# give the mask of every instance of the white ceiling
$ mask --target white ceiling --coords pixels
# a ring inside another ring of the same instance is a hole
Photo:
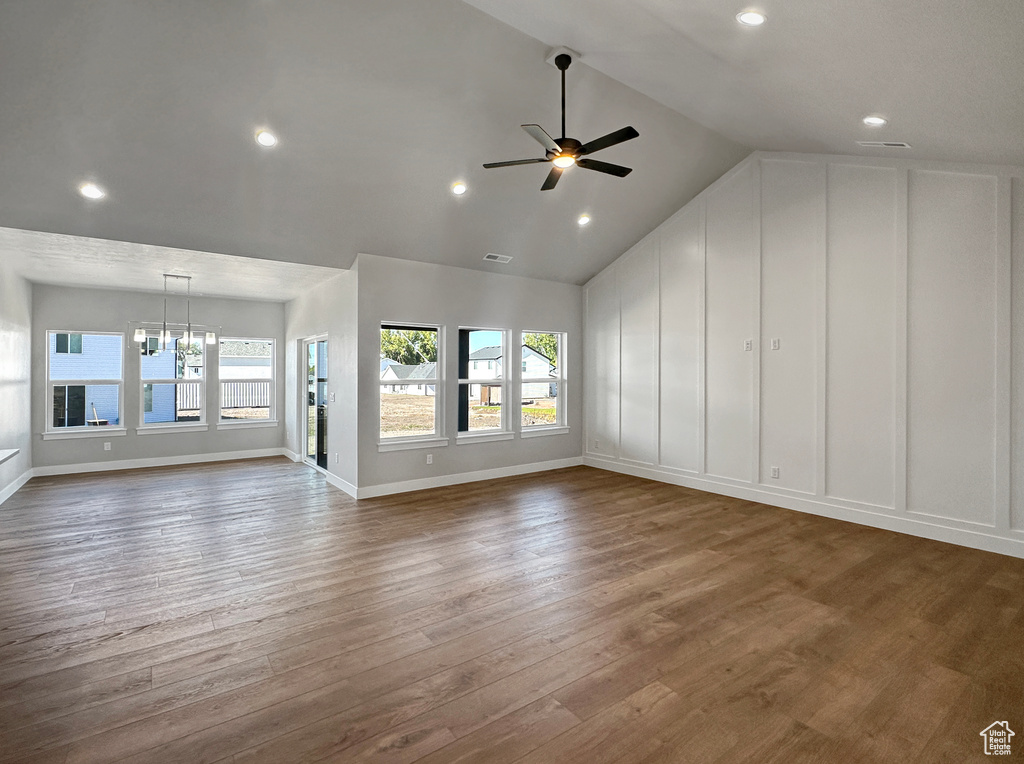
[[[0,259],[32,282],[92,288],[121,289],[146,292],[160,292],[164,290],[163,274],[192,277],[191,289],[194,296],[243,297],[248,299],[284,302],[294,298],[342,272],[332,268],[234,256],[59,234],[0,228]],[[167,292],[184,293],[186,284],[181,280],[169,279]]]
[[[586,64],[737,141],[756,149],[878,155],[855,145],[857,140],[902,140],[913,146],[896,156],[955,161],[1024,165],[1024,2],[1016,0],[760,0],[753,2],[708,0],[466,0],[471,4],[547,44],[563,44],[583,52]],[[745,28],[734,21],[736,12],[752,7],[763,11],[769,19],[761,28]],[[872,130],[859,124],[863,116],[877,113],[890,118],[888,127]]]
[[[642,137],[601,153],[599,158],[635,168],[624,180],[573,168],[552,192],[540,192],[545,166],[484,170],[481,163],[543,155],[518,125],[535,121],[558,133],[559,72],[545,62],[549,46],[458,0],[316,0],[294,3],[277,0],[92,0],[82,3],[36,0],[0,5],[0,226],[345,269],[360,252],[578,283],[586,281],[750,151],[584,64],[569,69],[568,133],[585,141],[632,123]],[[110,193],[101,203],[83,200],[75,189],[83,180],[94,180]],[[252,140],[261,125],[279,134],[280,146],[265,151]],[[488,251],[515,257],[505,267],[482,262]],[[469,183],[469,193],[458,199],[448,192],[455,179]],[[594,222],[581,230],[575,220],[584,211]],[[126,263],[107,275],[128,280]],[[219,265],[211,265],[210,282],[219,278]]]

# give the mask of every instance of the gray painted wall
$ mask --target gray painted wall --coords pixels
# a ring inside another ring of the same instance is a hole
[[[21,453],[0,465],[0,498],[4,493],[5,489],[31,468],[31,379],[30,375],[32,292],[31,285],[0,262],[0,450],[19,448]]]
[[[359,277],[359,410],[359,488],[581,456],[582,446],[582,288],[578,286],[361,254],[358,259]],[[511,329],[513,340],[524,330],[566,332],[567,417],[570,433],[533,438],[457,445],[457,365],[458,327]],[[446,352],[443,392],[447,401],[444,434],[452,439],[448,447],[378,453],[379,409],[379,326],[383,322],[437,323],[444,327]],[[433,453],[433,465],[426,465],[426,453]]]
[[[86,438],[63,440],[42,440],[46,412],[46,331],[53,330],[127,332],[128,321],[159,321],[164,306],[159,294],[60,287],[37,284],[32,287],[31,373],[33,381],[31,399],[32,427],[32,467],[41,467],[131,459],[211,454],[281,447],[284,442],[284,426],[231,430],[217,430],[219,393],[216,387],[217,352],[209,352],[207,359],[208,386],[206,402],[207,432],[167,433],[141,436],[136,434],[141,389],[139,383],[139,355],[133,342],[125,354],[124,381],[126,436],[111,438],[112,451],[103,451],[103,438]],[[192,318],[199,324],[221,326],[222,336],[273,338],[277,345],[277,374],[280,381],[284,372],[284,304],[198,297],[192,299]],[[170,320],[180,320],[184,312],[184,300],[172,298],[169,315]],[[282,420],[285,398],[284,384],[276,385],[278,421]]]
[[[302,297],[291,301],[285,306],[285,384],[286,404],[285,409],[286,447],[295,454],[302,454],[304,395],[306,381],[304,364],[299,362],[303,340],[316,335],[328,334],[328,390],[336,395],[328,410],[328,432],[329,472],[353,485],[357,484],[357,359],[356,355],[358,265],[326,282]]]

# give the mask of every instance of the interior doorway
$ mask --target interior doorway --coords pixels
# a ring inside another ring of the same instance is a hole
[[[304,461],[325,470],[328,464],[327,440],[328,426],[328,341],[326,337],[316,337],[304,341],[302,356],[306,371],[306,393],[303,419],[305,432],[304,443]]]

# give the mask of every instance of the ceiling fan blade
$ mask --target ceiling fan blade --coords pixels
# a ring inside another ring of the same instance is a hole
[[[554,140],[541,126],[534,124],[525,124],[520,126],[548,151],[556,153],[561,153],[561,148]]]
[[[596,152],[612,146],[638,137],[639,133],[631,126],[626,127],[603,136],[583,145],[578,153],[581,156]]]
[[[528,159],[489,163],[484,164],[483,167],[488,169],[493,168],[540,163],[549,162],[550,160],[546,158],[539,158],[537,159]]]
[[[632,172],[632,168],[622,166],[587,158],[580,158],[576,163],[579,167],[604,173],[614,175],[618,177],[624,177]]]
[[[562,168],[556,167],[552,167],[540,190],[550,190],[554,188],[558,181],[562,173]]]

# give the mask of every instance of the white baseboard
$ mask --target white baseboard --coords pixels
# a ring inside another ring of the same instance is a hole
[[[292,461],[296,463],[302,461],[302,457],[297,453],[290,450],[284,447],[282,450],[284,456],[288,458]]]
[[[359,499],[371,498],[413,491],[520,475],[583,465],[582,457],[571,458],[511,466],[471,472],[454,474],[355,488],[355,497]]]
[[[103,462],[83,463],[37,467],[31,470],[33,477],[145,468],[235,460],[262,458],[276,456],[286,456],[285,449],[278,447],[239,451],[132,459]]]
[[[999,535],[994,527],[989,533],[983,525],[975,529],[948,526],[919,519],[922,515],[900,516],[885,514],[877,508],[841,506],[821,497],[804,498],[781,494],[755,487],[738,486],[707,479],[682,475],[651,467],[638,466],[589,455],[583,458],[584,465],[723,495],[878,528],[1020,558],[1024,558],[1024,538]]]
[[[358,493],[358,488],[354,485],[329,472],[324,471],[324,473],[329,484],[344,492],[353,498],[359,498]]]
[[[31,468],[24,472],[17,478],[9,484],[0,490],[0,504],[2,504],[30,480],[34,476]]]

